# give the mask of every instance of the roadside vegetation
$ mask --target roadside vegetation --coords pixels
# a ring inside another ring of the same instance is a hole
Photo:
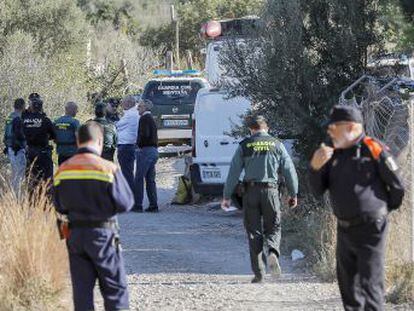
[[[12,191],[4,187],[0,196],[0,234],[2,238],[0,244],[0,310],[59,310],[63,308],[64,304],[65,293],[68,289],[68,267],[66,246],[59,238],[56,223],[55,213],[52,205],[45,194],[44,187],[35,192],[31,198],[27,196],[21,200],[17,199]]]

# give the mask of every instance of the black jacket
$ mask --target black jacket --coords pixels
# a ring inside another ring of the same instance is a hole
[[[404,194],[404,188],[401,180],[398,174],[398,167],[385,147],[378,142],[369,137],[362,136],[360,140],[352,147],[345,149],[335,149],[333,156],[319,171],[310,170],[310,182],[315,194],[322,195],[327,189],[329,191],[334,213],[339,219],[348,220],[359,217],[362,215],[375,215],[380,208],[386,207],[390,210],[398,208],[401,204]]]
[[[69,221],[105,221],[115,218],[116,214],[128,211],[132,208],[134,202],[132,192],[120,169],[114,164],[101,158],[95,151],[87,148],[81,148],[72,158],[64,162],[59,168],[54,178],[54,202],[56,209],[59,213],[68,215]]]
[[[27,111],[22,114],[23,131],[26,138],[27,144],[30,147],[44,148],[49,146],[49,140],[55,139],[56,137],[53,124],[51,120],[43,113],[37,112],[31,112]]]
[[[157,147],[158,145],[157,127],[155,122],[151,114],[149,113],[145,113],[140,117],[138,129],[138,133],[137,144],[139,148],[148,147]]]

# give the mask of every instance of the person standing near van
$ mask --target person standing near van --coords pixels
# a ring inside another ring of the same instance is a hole
[[[245,175],[243,181],[244,191],[243,198],[244,222],[249,242],[251,266],[255,275],[251,283],[262,283],[265,272],[265,259],[263,246],[266,239],[268,249],[267,263],[272,275],[278,276],[282,273],[279,262],[281,231],[281,214],[278,187],[278,170],[284,176],[289,194],[289,205],[295,208],[297,204],[298,182],[297,174],[293,163],[283,144],[277,139],[268,134],[267,122],[263,116],[247,117],[246,124],[250,131],[251,136],[243,140],[236,151],[231,163],[229,173],[224,187],[222,207],[226,208],[230,206],[232,196],[239,181],[240,175],[244,168]]]
[[[136,106],[136,99],[132,96],[127,96],[123,98],[121,105],[124,111],[124,113],[120,120],[116,124],[118,139],[118,159],[122,172],[126,179],[131,189],[134,189],[134,172],[135,154],[138,129],[139,115]]]
[[[56,135],[56,149],[58,156],[58,164],[61,165],[65,161],[72,157],[76,153],[77,149],[76,138],[76,132],[80,125],[79,121],[75,119],[78,109],[77,103],[72,102],[68,102],[65,106],[65,115],[55,120],[54,124]]]
[[[101,157],[107,160],[113,161],[117,143],[117,134],[115,124],[106,118],[107,109],[107,105],[103,102],[96,104],[95,111],[95,118],[92,120],[102,125],[104,129],[104,145]]]
[[[157,194],[155,177],[156,173],[155,166],[158,159],[158,143],[157,126],[151,113],[152,103],[148,100],[141,100],[138,105],[138,110],[140,117],[138,129],[138,135],[137,144],[138,148],[136,156],[135,190],[135,206],[133,211],[138,212],[142,212],[143,208],[144,179],[145,179],[147,196],[149,201],[149,206],[144,212],[158,212]]]
[[[6,123],[4,137],[5,153],[10,161],[12,170],[11,185],[17,196],[20,194],[20,186],[24,178],[26,166],[26,154],[25,150],[26,146],[26,141],[23,130],[22,120],[21,116],[25,108],[25,102],[23,98],[17,98],[14,103],[14,112],[12,112],[6,120]]]

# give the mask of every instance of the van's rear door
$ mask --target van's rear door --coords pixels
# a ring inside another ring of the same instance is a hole
[[[225,93],[207,91],[199,93],[195,109],[196,129],[195,128],[196,157],[200,167],[200,173],[202,181],[208,183],[224,183],[228,173],[229,165],[240,140],[230,135],[233,126],[241,124],[243,116],[250,107],[250,103],[246,98],[238,97],[227,99]]]

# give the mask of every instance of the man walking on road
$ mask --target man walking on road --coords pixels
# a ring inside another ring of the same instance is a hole
[[[136,102],[134,96],[127,96],[122,101],[122,105],[124,113],[120,120],[116,124],[118,139],[118,159],[122,172],[131,188],[134,189],[134,169],[136,145],[138,130],[139,115],[136,106]]]
[[[77,150],[76,139],[76,132],[80,125],[79,121],[75,119],[78,109],[77,103],[72,102],[68,102],[65,106],[65,115],[55,120],[54,124],[56,135],[56,149],[58,156],[58,164],[60,165],[75,154]]]
[[[90,121],[80,127],[78,131],[78,153],[62,164],[55,175],[54,184],[54,201],[57,212],[66,215],[69,221],[70,234],[66,235],[73,292],[74,307],[75,311],[94,310],[93,293],[96,279],[98,279],[106,310],[129,310],[129,301],[126,276],[122,253],[121,252],[116,214],[129,211],[133,205],[133,196],[127,182],[115,164],[100,157],[103,146],[103,128],[96,122]]]
[[[292,161],[284,146],[280,141],[268,134],[268,128],[265,118],[261,116],[247,118],[246,123],[252,135],[241,142],[233,157],[227,179],[224,188],[222,207],[227,208],[231,203],[230,199],[239,181],[240,175],[243,169],[245,173],[243,184],[245,190],[243,196],[244,222],[249,243],[251,266],[255,276],[251,283],[262,283],[265,272],[265,262],[263,246],[265,238],[268,248],[267,264],[273,276],[279,276],[281,272],[279,263],[281,231],[281,214],[278,190],[278,170],[285,177],[289,193],[289,204],[292,208],[297,206],[298,181],[297,174]]]
[[[314,153],[310,165],[311,184],[315,193],[321,196],[327,189],[329,191],[334,213],[337,218],[337,278],[345,310],[384,310],[384,263],[385,243],[387,228],[387,215],[390,210],[396,209],[401,205],[404,194],[404,189],[398,174],[399,168],[385,146],[364,134],[362,115],[358,109],[346,106],[336,106],[332,111],[328,128],[328,134],[333,142],[333,147],[323,145]]]
[[[5,152],[11,164],[12,173],[11,180],[11,184],[16,196],[20,195],[21,184],[24,178],[26,166],[26,141],[23,130],[22,118],[21,117],[25,107],[25,102],[23,98],[17,98],[14,103],[14,112],[10,114],[6,121],[4,137]]]
[[[135,191],[135,206],[133,210],[137,212],[142,212],[143,208],[144,180],[145,178],[146,191],[149,202],[149,207],[144,211],[149,212],[158,212],[157,194],[155,177],[156,175],[155,166],[158,159],[158,144],[157,127],[151,113],[152,103],[147,100],[141,100],[138,105],[138,110],[140,117],[137,144],[138,148],[136,156]]]

